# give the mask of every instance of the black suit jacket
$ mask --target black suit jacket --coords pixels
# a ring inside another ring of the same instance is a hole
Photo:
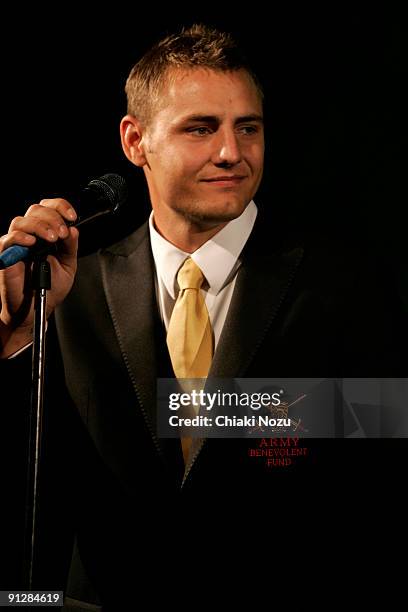
[[[330,472],[333,483],[344,467],[333,440],[308,441],[306,455],[288,470],[273,470],[248,455],[252,441],[233,439],[210,439],[196,443],[196,450],[185,475],[178,441],[159,439],[156,432],[156,379],[173,375],[155,297],[154,270],[147,223],[122,241],[81,259],[73,290],[56,313],[48,334],[48,380],[43,467],[44,497],[42,517],[43,532],[37,582],[45,588],[65,580],[73,533],[77,535],[79,551],[87,573],[103,600],[115,607],[121,592],[126,601],[135,583],[136,567],[142,564],[144,577],[156,575],[161,567],[166,575],[173,562],[167,556],[190,531],[185,525],[209,504],[212,513],[215,502],[229,504],[236,496],[257,495],[296,493],[293,480],[306,475],[310,486],[320,488]],[[259,218],[244,250],[229,313],[213,360],[210,377],[315,377],[319,378],[405,376],[403,357],[405,324],[397,303],[391,298],[381,269],[372,255],[339,245],[321,246],[297,240],[278,240],[271,237]],[[28,369],[27,354],[2,365],[8,376],[19,380]],[[24,409],[10,426],[14,433],[24,430]],[[27,405],[28,393],[21,384],[19,405]],[[233,537],[233,530],[225,529],[223,538]],[[138,569],[138,589],[145,584]],[[355,474],[355,465],[349,457],[350,474]],[[361,474],[369,467],[360,461]]]

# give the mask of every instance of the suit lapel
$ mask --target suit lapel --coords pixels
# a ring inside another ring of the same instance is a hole
[[[125,363],[146,422],[158,451],[162,452],[156,433],[156,370],[155,343],[155,322],[157,318],[157,309],[155,293],[153,263],[150,246],[148,227],[147,222],[127,239],[99,253],[104,289],[109,309],[122,354]]]
[[[227,318],[214,357],[209,377],[243,377],[255,355],[257,348],[266,334],[290,286],[303,254],[303,249],[297,248],[287,253],[259,258],[248,257],[239,270],[233,296]]]

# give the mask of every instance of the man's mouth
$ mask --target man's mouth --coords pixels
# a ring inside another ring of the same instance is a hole
[[[225,185],[229,186],[238,184],[243,181],[246,177],[245,175],[219,175],[221,176],[211,177],[201,180],[204,182],[221,186]]]

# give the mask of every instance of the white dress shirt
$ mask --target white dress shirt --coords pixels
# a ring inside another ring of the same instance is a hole
[[[157,301],[161,317],[167,332],[173,308],[178,295],[177,273],[186,259],[190,256],[203,272],[205,280],[201,289],[203,294],[209,315],[214,335],[214,346],[217,346],[230,304],[235,285],[237,272],[241,264],[239,257],[252,231],[257,214],[257,207],[252,200],[242,214],[237,218],[231,221],[213,237],[191,254],[181,250],[169,242],[159,234],[154,225],[154,216],[152,211],[149,220],[150,237],[155,267],[156,293]]]

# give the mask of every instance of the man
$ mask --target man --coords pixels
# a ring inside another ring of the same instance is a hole
[[[51,256],[52,288],[48,296],[49,328],[48,404],[44,456],[44,503],[42,523],[49,531],[42,544],[37,585],[60,584],[67,571],[71,537],[76,533],[79,551],[87,573],[107,609],[115,609],[118,600],[129,601],[136,564],[143,564],[144,575],[171,566],[171,548],[166,542],[155,556],[153,543],[180,536],[179,511],[173,507],[176,491],[195,492],[208,502],[225,493],[256,491],[259,496],[283,479],[249,457],[247,440],[166,440],[158,438],[156,426],[156,381],[158,377],[321,377],[401,375],[401,352],[396,339],[400,324],[387,297],[379,291],[374,300],[366,292],[375,276],[366,262],[356,262],[354,253],[341,252],[336,246],[323,252],[318,245],[291,241],[280,227],[266,226],[253,200],[262,178],[264,145],[262,94],[260,86],[230,37],[199,25],[159,42],[135,65],[127,81],[128,113],[121,123],[122,148],[130,161],[144,170],[153,210],[148,222],[125,239],[77,262],[78,230],[65,224],[77,216],[70,203],[62,199],[45,200],[29,208],[24,217],[15,217],[1,243],[3,250],[13,244],[34,245],[37,236],[57,244],[57,255]],[[3,370],[17,382],[29,377],[29,351],[22,349],[30,343],[33,314],[32,296],[27,285],[26,264],[20,263],[2,272],[1,331]],[[315,475],[320,470],[312,452],[295,469]],[[15,385],[15,405],[25,405],[28,391]],[[186,523],[196,515],[183,510],[182,533],[187,533]],[[141,543],[143,532],[154,532],[148,547]],[[10,425],[17,431],[24,421],[20,413]]]

